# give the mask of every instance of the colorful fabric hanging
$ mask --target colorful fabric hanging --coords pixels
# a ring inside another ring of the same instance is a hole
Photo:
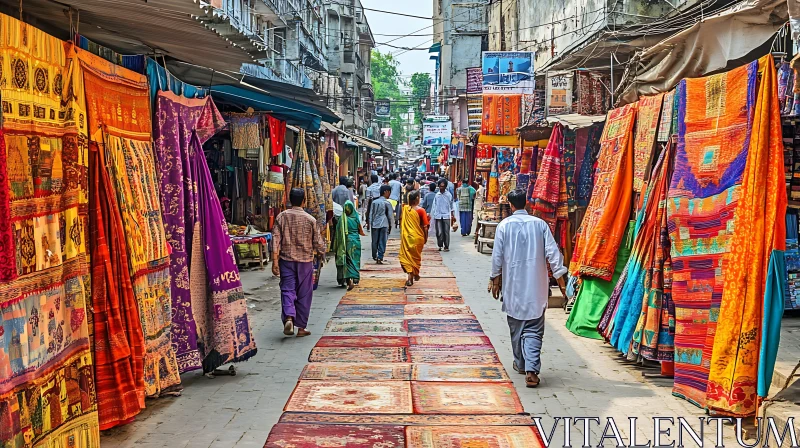
[[[16,279],[0,281],[0,313],[2,317],[0,343],[4,348],[0,357],[0,446],[47,446],[66,445],[68,440],[79,441],[82,447],[99,447],[99,435],[95,374],[88,321],[91,277],[88,243],[88,167],[86,110],[81,96],[71,87],[81,85],[80,80],[73,80],[63,42],[29,25],[5,15],[0,15],[0,60],[4,82],[0,83],[0,95],[3,101],[3,135],[7,157],[7,185],[11,212],[10,223],[15,239]]]
[[[618,251],[614,275],[610,281],[589,277],[581,279],[581,285],[575,302],[566,323],[567,329],[578,336],[600,340],[604,338],[601,332],[603,319],[608,308],[612,294],[626,266],[630,255],[632,235],[634,231],[634,223],[630,223],[623,239],[623,243]]]
[[[481,132],[485,135],[514,135],[520,126],[521,101],[521,95],[483,95],[483,115]]]
[[[709,371],[707,405],[710,409],[741,416],[754,415],[759,404],[758,379],[773,372],[759,371],[759,357],[762,353],[774,363],[778,347],[776,340],[769,341],[771,346],[762,346],[762,332],[780,328],[780,315],[764,315],[765,306],[780,309],[783,305],[783,288],[772,288],[771,295],[765,297],[765,284],[782,284],[786,282],[785,272],[773,272],[773,278],[767,277],[771,260],[776,257],[782,265],[786,236],[785,220],[787,201],[783,170],[783,142],[777,93],[777,79],[773,57],[770,53],[747,67],[758,78],[755,105],[749,97],[747,103],[751,107],[749,147],[740,190],[734,213],[735,229],[730,242],[730,250],[723,260],[723,289]],[[687,96],[693,100],[691,82],[687,81]]]
[[[256,350],[247,317],[245,300],[240,287],[238,269],[230,258],[230,241],[226,234],[216,232],[227,228],[212,184],[209,191],[210,174],[201,145],[226,125],[211,99],[190,99],[167,92],[158,92],[156,108],[157,114],[163,119],[155,130],[156,140],[155,152],[159,162],[164,203],[171,204],[162,211],[171,249],[173,324],[173,339],[180,372],[202,369],[207,373],[225,363],[241,361],[253,355]],[[184,185],[196,185],[197,189],[184,189]]]
[[[236,150],[252,150],[260,148],[263,143],[260,130],[261,126],[261,119],[260,115],[252,114],[232,113],[227,115],[229,129],[231,136],[231,147]]]
[[[488,181],[487,188],[486,203],[497,203],[500,197],[499,184],[499,174],[497,166],[497,161],[495,160],[493,164],[490,172]]]
[[[617,257],[617,252],[630,215],[632,192],[633,160],[633,126],[636,118],[637,104],[633,103],[609,112],[601,140],[597,171],[597,182],[594,186],[592,196],[582,224],[577,234],[570,270],[574,275],[598,277],[607,280],[612,279]]]
[[[575,130],[565,128],[564,131],[563,159],[564,177],[567,199],[568,211],[574,211],[576,203],[576,188],[577,190],[576,178],[577,174],[576,169],[576,156],[577,134]]]
[[[642,97],[638,103],[638,110],[636,122],[636,129],[634,145],[634,160],[633,187],[634,191],[638,193],[642,191],[644,186],[646,172],[649,166],[658,129],[660,116],[664,94]]]
[[[599,141],[603,131],[603,123],[597,123],[589,127],[587,140],[578,176],[576,194],[576,204],[583,207],[588,206],[591,198],[594,185],[594,177],[596,157],[599,150]]]
[[[534,209],[546,213],[554,213],[558,205],[562,168],[562,156],[561,152],[564,144],[564,126],[557,122],[554,126],[542,159],[542,163],[539,169],[536,182],[531,197]]]
[[[642,226],[637,235],[637,244],[641,238],[641,253],[645,255],[638,266],[645,271],[642,277],[643,295],[641,299],[641,310],[633,333],[631,348],[634,353],[652,361],[671,362],[674,356],[675,310],[671,295],[672,275],[671,247],[667,225],[666,202],[674,164],[674,143],[671,141],[660,155],[653,169],[647,195]],[[633,296],[635,301],[639,296]],[[621,338],[628,337],[622,334]]]
[[[636,226],[633,247],[626,269],[624,282],[620,281],[615,292],[619,296],[614,321],[614,326],[608,338],[609,342],[624,354],[628,354],[634,339],[634,333],[640,321],[644,303],[653,299],[653,330],[660,330],[661,312],[669,307],[662,307],[663,292],[653,291],[654,280],[658,285],[663,285],[662,270],[663,266],[668,255],[664,253],[661,239],[662,227],[666,229],[666,199],[671,176],[672,146],[662,152],[654,171],[654,177],[642,199],[643,204],[637,215]],[[658,341],[654,340],[656,331],[647,334],[646,342],[651,343],[655,342],[655,348],[658,349]],[[671,338],[667,335],[665,343],[671,346]],[[649,306],[643,312],[648,313]]]
[[[8,188],[0,188],[0,282],[7,282],[17,278],[16,263],[16,250],[14,238],[14,234],[11,222],[11,194]],[[4,135],[0,129],[0,186],[4,186],[8,185],[8,170],[7,155]]]
[[[100,429],[105,430],[128,422],[144,409],[146,389],[144,378],[145,343],[139,309],[131,282],[124,226],[116,196],[115,187],[106,167],[105,153],[96,143],[90,143],[89,162],[90,178],[94,179],[90,191],[89,218],[92,265],[92,301],[94,346],[96,382]]]
[[[499,174],[507,171],[515,171],[515,164],[514,155],[515,149],[510,147],[496,147],[497,161],[497,167]]]
[[[758,69],[758,61],[719,75],[680,81],[676,93],[678,131],[674,171],[667,200],[673,271],[672,295],[675,306],[677,332],[675,336],[675,380],[672,393],[704,408],[708,405],[708,379],[722,298],[725,294],[728,258],[735,229],[739,229],[734,216],[742,190],[742,182],[749,150],[748,137],[755,136],[749,117],[754,115]],[[755,387],[751,392],[741,394],[743,398],[755,402]],[[722,397],[716,391],[714,401]]]
[[[285,144],[286,122],[276,118],[271,115],[267,115],[270,138],[270,144],[271,150],[270,155],[273,157],[278,156],[283,151]]]
[[[181,390],[179,373],[171,338],[172,313],[170,299],[171,277],[169,271],[169,251],[161,214],[160,190],[153,153],[148,85],[146,77],[123,68],[85,51],[78,53],[83,76],[88,114],[91,144],[105,152],[124,226],[129,258],[129,268],[146,342],[144,369],[147,396],[176,393]]]

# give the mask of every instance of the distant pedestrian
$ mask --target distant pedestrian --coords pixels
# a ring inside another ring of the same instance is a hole
[[[370,217],[367,224],[367,230],[371,230],[372,248],[372,257],[378,264],[382,264],[388,238],[392,228],[393,222],[393,209],[388,200],[392,188],[387,185],[383,185],[380,189],[380,196],[372,202],[370,213]]]
[[[448,252],[450,243],[450,226],[456,222],[455,215],[453,211],[453,197],[447,189],[447,179],[441,179],[438,184],[439,190],[435,195],[432,208],[438,247],[440,251]]]
[[[499,223],[496,229],[492,255],[491,290],[495,300],[502,294],[503,303],[502,308],[507,315],[514,358],[513,368],[517,373],[526,374],[526,387],[537,387],[540,381],[539,374],[541,370],[541,353],[545,324],[545,311],[548,305],[549,287],[548,265],[563,292],[565,285],[564,277],[567,272],[562,255],[547,223],[542,219],[529,215],[524,208],[526,204],[526,191],[518,189],[507,194],[513,214]]]
[[[297,326],[297,337],[303,337],[311,334],[307,329],[313,293],[314,275],[313,261],[315,254],[325,254],[325,243],[318,230],[316,220],[302,208],[305,203],[305,189],[293,188],[289,194],[291,208],[280,213],[275,220],[272,233],[274,248],[272,273],[280,278],[282,317],[285,335],[293,335]]]
[[[433,220],[432,219],[432,209],[434,201],[436,194],[436,183],[431,182],[423,189],[428,191],[424,197],[422,202],[422,206],[425,210],[428,215],[429,221]]]
[[[480,176],[478,176],[475,181],[477,188],[474,204],[474,216],[479,220],[483,219],[482,210],[485,199],[486,191],[483,178]]]
[[[392,204],[395,215],[395,225],[399,227],[399,220],[401,211],[401,207],[402,183],[397,180],[398,177],[396,173],[392,173],[389,177],[389,183],[388,183],[391,188],[391,194],[388,201]]]
[[[419,190],[414,190],[408,194],[408,204],[403,207],[403,219],[400,232],[401,244],[399,255],[400,263],[403,269],[407,274],[407,279],[406,286],[412,286],[414,282],[420,279],[419,271],[420,272],[423,247],[427,243],[429,224],[427,213],[419,205]]]
[[[473,217],[473,210],[476,194],[476,190],[470,185],[468,179],[463,179],[461,186],[457,189],[457,193],[461,231],[461,236],[467,236],[471,233]]]
[[[349,201],[344,204],[342,216],[335,230],[334,241],[335,262],[337,269],[337,281],[340,286],[347,286],[348,290],[352,290],[354,286],[359,283],[360,277],[361,255],[361,243],[360,236],[365,236],[358,214],[353,203]]]
[[[354,201],[354,198],[352,192],[349,188],[350,179],[346,176],[341,176],[339,179],[339,185],[332,190],[331,194],[333,202],[343,207],[348,200],[352,202]]]

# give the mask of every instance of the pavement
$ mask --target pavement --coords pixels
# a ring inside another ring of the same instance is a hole
[[[241,276],[248,299],[251,322],[258,346],[258,354],[250,360],[237,365],[237,375],[208,378],[197,372],[182,375],[184,390],[182,396],[148,400],[146,410],[131,424],[104,432],[101,441],[104,446],[129,447],[262,447],[294,388],[311,350],[319,338],[345,290],[336,286],[334,265],[328,264],[323,270],[319,289],[315,292],[309,327],[313,336],[300,339],[281,335],[279,282],[268,269],[243,271]],[[654,417],[684,417],[696,432],[700,430],[699,419],[706,417],[705,412],[684,400],[671,396],[672,380],[645,378],[642,369],[620,359],[615,351],[600,341],[576,337],[564,327],[567,315],[560,309],[549,309],[542,355],[541,385],[536,389],[525,388],[523,376],[511,374],[525,410],[535,417],[541,417],[547,437],[557,417],[597,417],[602,424],[590,422],[591,445],[597,445],[606,428],[607,418],[613,418],[624,440],[629,441],[629,417],[638,417],[636,442],[642,444],[653,441]],[[508,327],[500,306],[486,291],[491,261],[491,256],[478,254],[473,245],[473,237],[462,237],[456,231],[452,236],[451,251],[443,254],[445,264],[453,271],[462,294],[496,349],[506,370],[513,373]],[[584,443],[583,421],[570,424],[570,441],[575,447]],[[553,433],[553,446],[563,446],[566,437],[562,419]],[[781,343],[781,365],[794,364],[789,358],[797,355],[797,346],[785,349]],[[671,429],[671,436],[662,436],[661,442],[667,444],[676,439],[679,427],[665,422],[661,427]],[[725,441],[731,446],[737,446],[731,425],[723,430]],[[708,446],[714,446],[714,431],[707,427],[703,437]],[[792,325],[792,338],[800,332],[800,326]],[[362,261],[369,260],[369,249],[362,252]],[[685,431],[683,443],[694,446]],[[362,247],[369,248],[367,236]],[[604,445],[614,446],[610,438]]]

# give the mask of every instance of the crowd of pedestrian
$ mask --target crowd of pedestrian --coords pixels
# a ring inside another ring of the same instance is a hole
[[[332,190],[333,214],[329,228],[331,245],[327,248],[312,216],[304,211],[305,193],[303,189],[292,189],[289,194],[291,207],[277,216],[273,232],[273,273],[280,278],[284,331],[286,335],[308,336],[307,325],[314,286],[314,258],[323,259],[329,249],[333,253],[339,286],[352,289],[359,284],[361,263],[361,238],[369,231],[371,239],[371,259],[378,264],[383,264],[388,239],[393,229],[398,229],[401,241],[400,264],[408,276],[406,284],[410,286],[419,280],[423,249],[433,226],[439,251],[449,252],[450,248],[450,234],[460,227],[462,236],[470,235],[476,208],[482,204],[485,189],[479,177],[474,185],[467,179],[462,179],[458,187],[446,177],[416,175],[408,172],[375,170],[360,179],[356,191],[354,178],[341,176],[337,187]]]

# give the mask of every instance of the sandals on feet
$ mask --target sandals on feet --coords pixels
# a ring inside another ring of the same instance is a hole
[[[285,323],[284,325],[284,329],[283,334],[289,336],[294,335],[294,327],[292,318],[288,318]]]

